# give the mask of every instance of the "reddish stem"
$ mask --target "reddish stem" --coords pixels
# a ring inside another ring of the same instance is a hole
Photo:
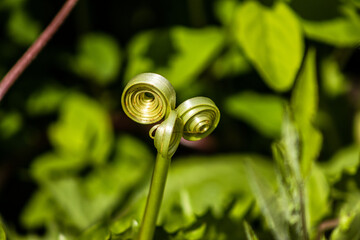
[[[321,223],[318,228],[318,232],[316,238],[316,240],[320,240],[325,231],[335,228],[339,223],[339,219],[335,218],[337,219],[333,219],[327,220]]]
[[[67,0],[63,6],[51,22],[37,39],[28,49],[24,54],[8,72],[0,82],[0,102],[4,96],[17,79],[28,66],[36,57],[39,53],[45,46],[55,33],[62,24],[77,2],[79,0]]]

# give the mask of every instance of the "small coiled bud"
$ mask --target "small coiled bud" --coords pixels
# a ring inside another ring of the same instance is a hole
[[[220,112],[213,101],[206,97],[195,97],[185,101],[176,109],[178,116],[182,121],[184,125],[183,131],[183,135],[184,139],[188,140],[193,141],[199,140],[209,135],[217,126],[219,122],[220,118]]]
[[[136,76],[129,81],[124,90],[121,101],[124,111],[128,117],[137,122],[143,124],[150,124],[155,123],[168,116],[175,107],[176,99],[176,93],[169,81],[160,75],[153,73],[144,73]]]

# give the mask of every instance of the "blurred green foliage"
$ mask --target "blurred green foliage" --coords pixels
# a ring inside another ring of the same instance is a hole
[[[120,100],[123,87],[134,75],[144,72],[156,72],[167,78],[174,85],[180,101],[198,95],[209,96],[219,107],[223,118],[215,132],[201,143],[183,143],[175,154],[170,170],[154,239],[176,240],[277,239],[359,239],[360,209],[359,151],[360,137],[360,89],[359,84],[360,4],[358,0],[331,1],[231,0],[204,0],[139,2],[108,1],[104,3],[80,0],[77,7],[47,47],[24,73],[5,97],[0,106],[0,212],[3,220],[0,225],[0,240],[21,240],[68,240],[81,239],[111,240],[134,239],[140,227],[156,152],[148,135],[148,128],[132,123],[121,111]],[[55,1],[2,0],[0,6],[2,36],[0,40],[0,74],[4,73],[36,38],[61,5]],[[338,223],[324,233],[320,226],[328,221]]]

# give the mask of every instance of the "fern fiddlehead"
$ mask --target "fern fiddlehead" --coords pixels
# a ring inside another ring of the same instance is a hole
[[[176,151],[182,137],[188,140],[193,141],[199,140],[209,135],[216,127],[220,118],[220,112],[212,100],[205,97],[197,97],[187,100],[175,109],[176,96],[175,91],[169,81],[157,74],[153,73],[143,73],[130,80],[125,89],[122,96],[122,104],[124,111],[130,118],[139,123],[144,124],[152,124],[164,120],[163,122],[152,127],[149,133],[150,137],[154,139],[154,144],[158,152],[153,173],[145,210],[140,229],[138,240],[151,240],[153,237],[164,191],[168,171],[172,157]]]

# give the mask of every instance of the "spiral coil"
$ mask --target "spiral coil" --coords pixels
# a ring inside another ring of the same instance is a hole
[[[126,115],[136,122],[143,124],[150,124],[155,123],[168,116],[171,110],[175,109],[176,94],[174,89],[167,79],[166,79],[160,75],[153,73],[144,73],[138,75],[129,81],[124,90],[121,100],[124,111]]]
[[[217,126],[219,122],[220,118],[220,112],[213,101],[211,99],[204,97],[195,97],[185,101],[176,109],[178,116],[182,121],[184,125],[183,131],[183,135],[184,139],[188,140],[193,141],[199,140],[209,135]]]
[[[207,136],[217,127],[220,117],[220,111],[211,99],[204,97],[197,97],[187,100],[181,104],[174,110],[175,106],[176,96],[175,91],[169,81],[160,75],[153,73],[144,73],[138,75],[129,81],[122,95],[122,104],[124,111],[130,118],[139,123],[146,124],[150,124],[158,122],[163,119],[165,119],[163,122],[152,127],[149,133],[150,137],[154,139],[154,143],[159,153],[166,155],[170,157],[174,154],[179,144],[181,137],[187,140],[194,141],[199,140]]]

